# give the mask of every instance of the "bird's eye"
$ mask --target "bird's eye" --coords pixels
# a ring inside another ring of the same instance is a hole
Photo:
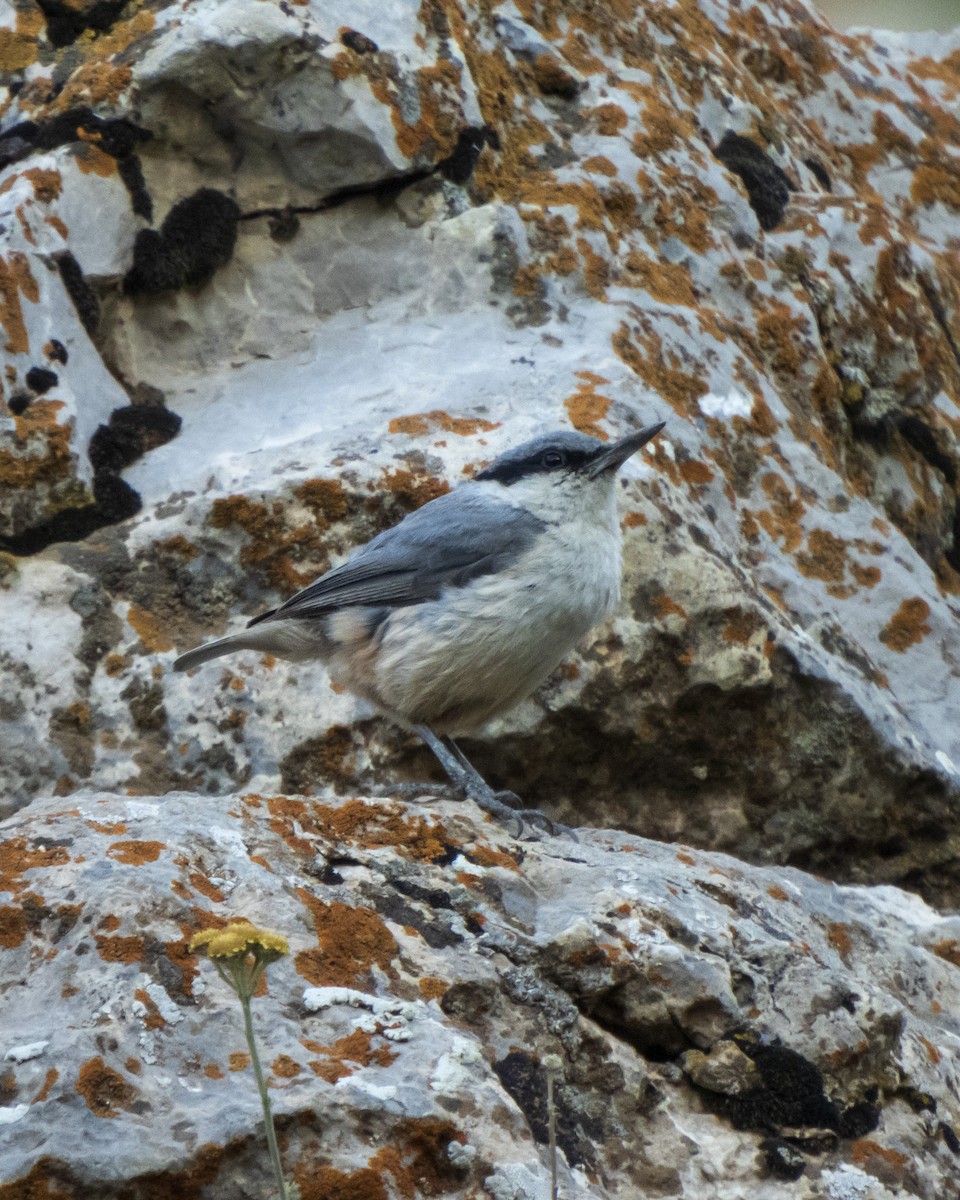
[[[541,461],[546,468],[556,468],[564,465],[566,461],[566,455],[561,451],[555,449],[545,451],[541,457]]]

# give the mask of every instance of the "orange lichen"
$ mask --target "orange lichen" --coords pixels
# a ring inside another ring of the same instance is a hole
[[[39,286],[31,272],[27,256],[19,251],[10,251],[6,259],[0,254],[0,323],[7,335],[6,350],[10,353],[29,353],[29,341],[20,298],[21,294],[33,304],[39,301]]]
[[[52,1088],[59,1077],[59,1073],[57,1067],[49,1067],[46,1073],[44,1081],[40,1089],[34,1096],[30,1103],[34,1104],[38,1103],[47,1099]]]
[[[724,611],[723,639],[728,643],[746,645],[764,626],[764,622],[761,616],[753,611],[735,606]]]
[[[107,850],[107,855],[117,861],[127,865],[137,866],[156,861],[166,848],[165,844],[157,841],[143,841],[131,840],[112,843]]]
[[[795,557],[801,572],[809,577],[836,584],[844,579],[847,563],[847,543],[841,538],[824,529],[816,529],[807,534],[807,550],[799,552]]]
[[[287,507],[278,499],[268,506],[240,494],[215,500],[211,506],[209,522],[216,529],[229,529],[236,526],[249,536],[238,556],[242,565],[260,570],[268,582],[283,595],[289,595],[310,583],[317,575],[327,568],[329,561],[322,534],[329,524],[328,520],[319,520],[320,489],[309,489],[309,482],[302,487],[308,488],[302,499],[305,505],[312,508],[312,517],[297,523],[291,528],[285,516]],[[304,562],[304,568],[295,567],[294,562]]]
[[[933,1065],[937,1065],[941,1060],[941,1053],[928,1039],[919,1034],[919,1040],[923,1045],[929,1060]]]
[[[398,1056],[385,1045],[373,1046],[374,1033],[361,1029],[356,1029],[351,1033],[341,1038],[328,1047],[309,1040],[304,1042],[307,1049],[324,1056],[323,1060],[313,1060],[308,1064],[315,1074],[330,1084],[353,1073],[354,1068],[347,1063],[362,1067],[373,1065],[387,1068]]]
[[[700,415],[696,401],[710,390],[703,377],[693,375],[684,370],[677,355],[669,351],[665,355],[661,338],[650,329],[643,329],[644,318],[640,317],[641,325],[632,329],[624,322],[610,338],[614,351],[650,388],[658,393],[680,414],[687,416]]]
[[[157,1029],[165,1027],[166,1023],[157,1006],[147,991],[139,987],[134,993],[134,997],[142,1006],[146,1013],[142,1017],[145,1028],[150,1029]]]
[[[0,890],[17,895],[25,885],[22,875],[28,871],[47,869],[67,864],[70,860],[66,850],[62,846],[47,848],[40,844],[33,846],[23,837],[16,837],[0,842]]]
[[[370,972],[375,966],[386,971],[398,949],[395,939],[374,910],[367,908],[355,908],[338,901],[326,904],[303,888],[297,888],[297,895],[311,914],[319,946],[296,955],[295,963],[296,970],[312,984],[319,986],[363,986],[369,982]]]
[[[948,938],[937,942],[929,946],[930,951],[937,956],[951,963],[955,966],[960,967],[960,941],[953,938]]]
[[[901,1179],[909,1160],[906,1154],[881,1145],[872,1139],[864,1137],[857,1139],[850,1144],[851,1161],[860,1167],[878,1165],[881,1172],[891,1184]]]
[[[39,202],[50,203],[61,195],[62,188],[62,176],[58,170],[35,167],[24,171],[22,177],[28,180],[32,185],[35,197]]]
[[[762,477],[761,484],[771,503],[770,510],[763,510],[756,514],[756,518],[772,539],[782,542],[784,550],[789,553],[793,552],[801,542],[804,535],[800,521],[806,507],[800,499],[792,494],[785,480],[775,472],[769,472]]]
[[[603,175],[609,177],[615,177],[618,173],[617,168],[613,162],[604,156],[600,155],[596,155],[586,158],[583,162],[583,169],[590,173]]]
[[[613,402],[610,398],[596,393],[591,382],[581,382],[578,386],[578,391],[565,400],[564,404],[571,422],[578,431],[606,441],[609,436],[599,423],[605,419]]]
[[[646,159],[660,155],[673,148],[679,142],[688,144],[695,132],[690,118],[670,107],[664,98],[663,91],[654,87],[645,87],[643,91],[644,111],[641,117],[642,129],[634,134],[632,141],[633,152],[640,158]]]
[[[38,50],[37,36],[44,27],[43,12],[37,7],[16,11],[15,29],[0,29],[0,72],[10,72],[24,70],[36,61]]]
[[[98,1056],[85,1062],[80,1068],[76,1085],[76,1090],[84,1099],[95,1116],[103,1118],[114,1118],[118,1116],[118,1109],[128,1109],[137,1097],[136,1089],[117,1072],[105,1064],[102,1058]]]
[[[287,1054],[280,1054],[275,1058],[271,1064],[271,1070],[276,1077],[283,1078],[293,1078],[302,1072],[302,1066]]]
[[[579,238],[576,243],[583,262],[583,275],[584,283],[588,293],[596,300],[605,300],[607,287],[610,279],[611,269],[609,262],[603,255],[595,251],[586,238]]]
[[[190,883],[194,889],[216,903],[223,903],[225,898],[222,891],[208,880],[201,872],[192,872],[189,877]]]
[[[81,141],[76,152],[76,160],[79,170],[85,174],[94,174],[101,177],[108,177],[117,171],[117,160],[102,149],[91,140]]]
[[[689,618],[687,612],[681,604],[665,593],[661,592],[653,596],[651,603],[652,612],[657,620],[663,620],[670,616],[675,615],[685,620]]]
[[[778,885],[773,885],[767,888],[767,894],[772,898],[779,901],[785,901],[789,899],[789,895],[783,888]]]
[[[327,1165],[316,1165],[298,1162],[294,1170],[294,1177],[301,1200],[388,1200],[388,1191],[379,1171],[368,1168],[361,1168],[356,1171],[348,1173]]]
[[[152,654],[159,654],[173,649],[174,643],[164,630],[162,624],[157,616],[137,604],[132,603],[127,614],[127,620],[138,635],[145,650]]]
[[[0,907],[0,948],[7,949],[14,949],[23,943],[26,937],[28,928],[25,916],[20,907],[8,905]]]
[[[402,469],[383,471],[382,486],[396,496],[407,510],[417,508],[450,491],[450,485],[444,480]]]
[[[436,999],[445,994],[449,986],[446,981],[436,977],[425,976],[418,979],[418,989],[426,1000]]]
[[[798,374],[802,361],[802,347],[797,337],[798,332],[808,329],[806,318],[793,312],[786,304],[777,302],[759,316],[757,322],[757,338],[759,346],[775,371],[794,376]]]
[[[702,461],[693,459],[686,459],[677,463],[680,478],[690,486],[704,486],[713,480],[714,474],[710,467]]]
[[[245,1070],[250,1064],[250,1058],[249,1054],[242,1052],[234,1052],[229,1055],[228,1063],[230,1071],[233,1072]]]
[[[614,103],[606,103],[587,111],[585,116],[595,122],[596,132],[602,136],[617,136],[628,124],[627,114],[621,106]]]
[[[129,936],[107,936],[97,935],[96,940],[98,952],[104,961],[123,963],[129,964],[142,961],[145,950],[145,943],[143,938],[135,935]]]
[[[641,288],[660,303],[690,307],[694,307],[697,303],[688,266],[684,263],[671,263],[655,260],[637,251],[631,251],[625,261],[621,282],[626,285]]]
[[[840,922],[833,922],[827,927],[826,934],[828,943],[840,956],[846,966],[850,965],[850,956],[854,947],[848,926]]]
[[[960,209],[960,171],[948,164],[947,160],[942,160],[939,165],[922,165],[915,169],[911,184],[911,197],[917,204],[928,204],[939,202],[955,209]]]
[[[102,823],[91,820],[85,821],[88,827],[101,834],[114,836],[128,832],[126,822],[121,821],[110,823]]]
[[[288,841],[294,834],[291,821],[296,819],[304,831],[334,842],[348,841],[366,849],[389,846],[400,850],[405,857],[420,861],[434,861],[445,855],[448,835],[440,820],[407,815],[403,809],[382,804],[369,805],[358,799],[334,808],[314,803],[298,817],[285,807],[284,798],[267,802],[272,816],[271,827]],[[312,852],[312,843],[305,847],[307,854]]]
[[[469,850],[469,858],[478,865],[489,867],[499,867],[518,874],[520,868],[517,858],[506,851],[497,848],[483,843],[478,843]]]
[[[423,436],[430,432],[432,427],[461,436],[473,436],[481,432],[489,432],[499,427],[500,422],[493,422],[478,418],[462,418],[452,417],[442,410],[433,410],[427,413],[413,414],[390,419],[388,429],[391,434],[405,434],[411,436]]]
[[[434,162],[449,155],[454,149],[459,131],[455,114],[456,100],[460,94],[461,68],[455,61],[441,59],[434,65],[419,68],[416,72],[418,99],[416,107],[417,119],[411,122],[405,118],[411,110],[404,97],[395,65],[381,55],[359,55],[351,53],[339,55],[334,64],[334,73],[340,79],[350,74],[365,75],[373,96],[390,110],[397,147],[408,158],[427,157]]]
[[[466,1141],[466,1134],[450,1121],[437,1117],[403,1119],[397,1125],[391,1143],[380,1148],[369,1161],[370,1167],[375,1169],[380,1179],[387,1172],[393,1177],[396,1195],[404,1200],[419,1200],[419,1197],[444,1195],[460,1189],[461,1175],[451,1164],[448,1148],[453,1141],[462,1144]]]
[[[928,620],[931,611],[929,604],[920,597],[914,597],[903,601],[897,611],[880,633],[880,640],[890,649],[898,653],[903,653],[910,647],[919,643],[932,632]]]

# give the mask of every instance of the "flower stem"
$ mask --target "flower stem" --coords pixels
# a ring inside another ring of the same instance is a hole
[[[558,1200],[558,1182],[555,1109],[554,1094],[554,1071],[547,1069],[547,1095],[549,1148],[551,1179],[551,1200]]]
[[[270,1155],[274,1170],[281,1200],[286,1200],[287,1192],[276,1136],[270,1100],[254,1037],[250,999],[248,995],[240,994],[240,1000],[243,1012],[245,1033],[264,1114],[265,1128]]]

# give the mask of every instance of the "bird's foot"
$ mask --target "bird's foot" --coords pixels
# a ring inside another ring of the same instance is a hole
[[[523,808],[521,799],[511,791],[494,791],[472,765],[453,740],[448,737],[438,737],[428,726],[418,725],[416,731],[441,764],[455,788],[466,798],[472,799],[479,807],[505,825],[517,824],[517,837],[523,836],[525,825],[552,836],[563,833],[578,841],[575,832],[566,826],[553,822],[539,810]]]
[[[565,835],[577,843],[578,839],[574,830],[567,826],[553,821],[540,810],[522,807],[523,802],[517,794],[508,790],[495,791],[484,784],[483,790],[475,786],[463,788],[466,797],[473,800],[482,809],[505,825],[515,821],[517,825],[516,837],[523,837],[525,826],[530,827],[537,832],[542,832],[551,837]]]

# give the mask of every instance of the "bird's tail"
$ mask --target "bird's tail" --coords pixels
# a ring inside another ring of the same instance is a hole
[[[286,620],[265,622],[203,645],[178,657],[173,664],[173,670],[180,672],[190,670],[212,659],[242,650],[251,650],[275,655],[291,661],[302,661],[325,656],[328,649],[325,625],[319,621]]]
[[[178,657],[173,664],[173,670],[180,672],[190,670],[212,659],[244,649],[256,648],[250,644],[252,640],[241,634],[224,637],[198,647]]]

